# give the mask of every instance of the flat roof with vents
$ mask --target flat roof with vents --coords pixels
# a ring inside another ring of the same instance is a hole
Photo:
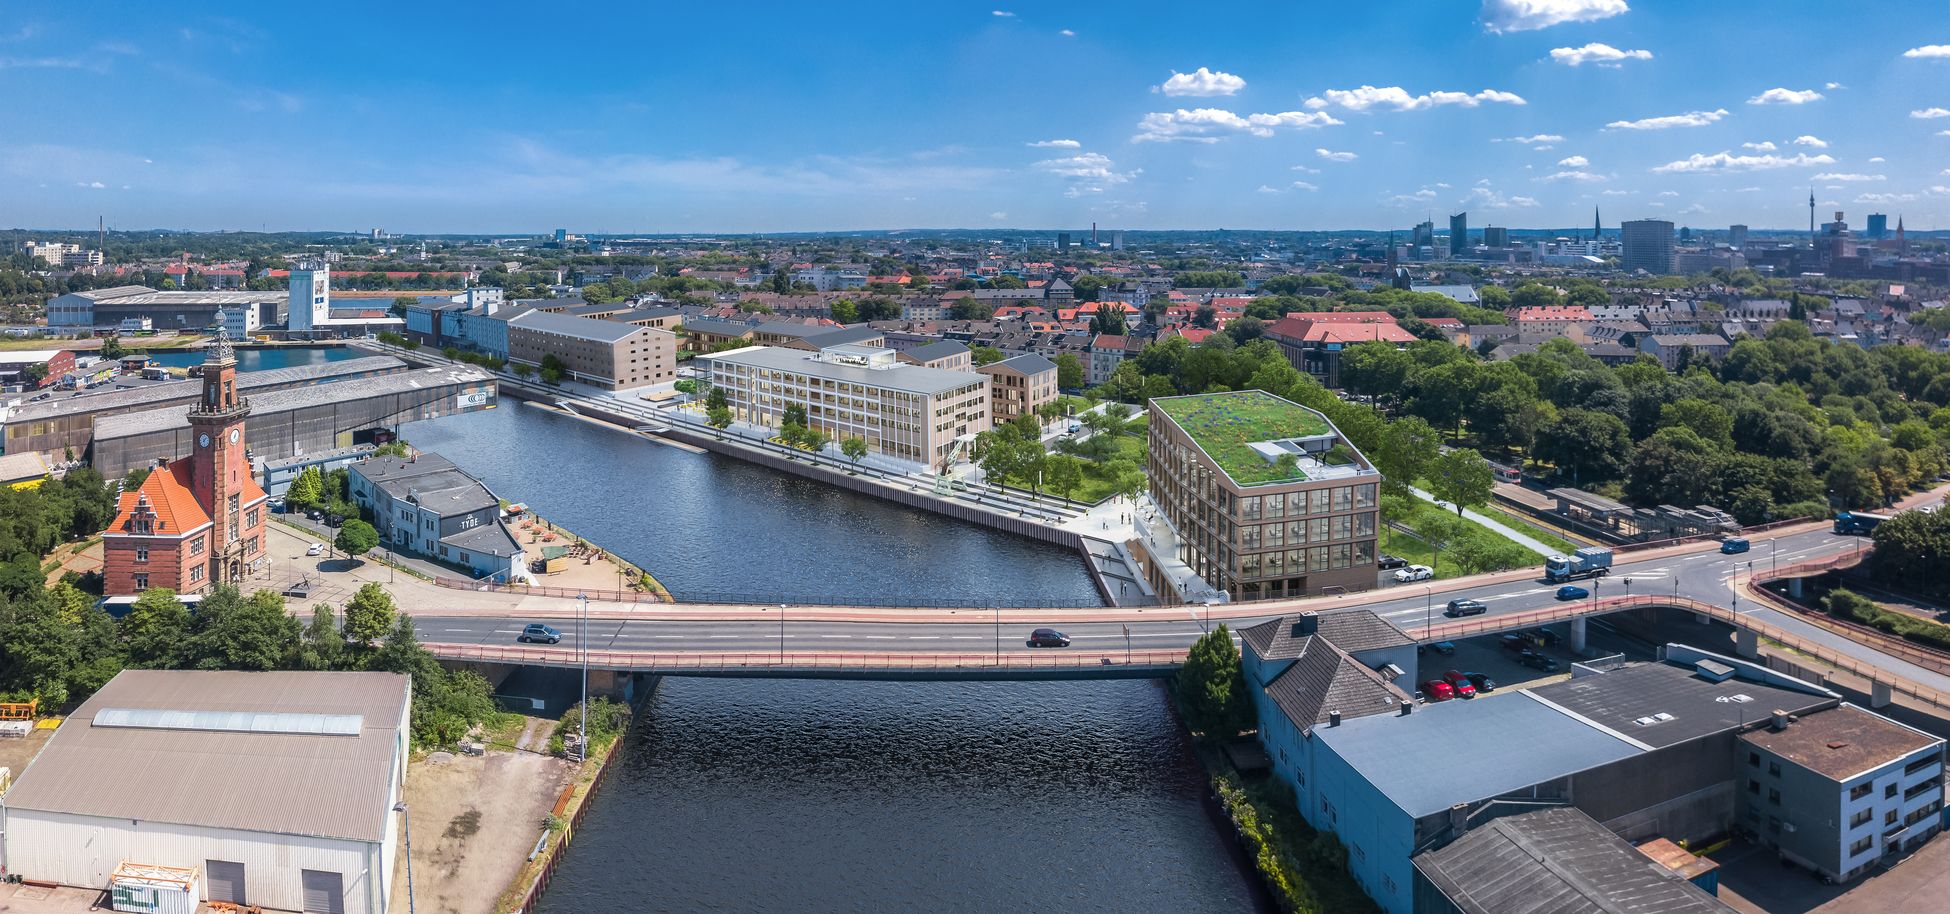
[[[1852,705],[1846,705],[1798,717],[1781,730],[1759,729],[1742,735],[1740,739],[1838,782],[1845,782],[1930,748],[1940,751],[1944,740]]]
[[[1721,661],[1706,660],[1728,667],[1729,677],[1717,680],[1699,674],[1694,663],[1650,662],[1624,666],[1605,672],[1537,687],[1529,691],[1558,708],[1654,749],[1767,720],[1771,709],[1780,708],[1795,714],[1834,704],[1838,699],[1809,685],[1806,691],[1782,685],[1736,677],[1739,668]]]

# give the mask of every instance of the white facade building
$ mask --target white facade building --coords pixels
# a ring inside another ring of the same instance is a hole
[[[126,670],[118,675],[67,718],[0,804],[0,863],[10,875],[69,886],[104,888],[122,862],[198,868],[206,899],[292,911],[385,914],[391,906],[391,886],[403,814],[394,811],[402,796],[409,745],[410,684],[406,676],[387,673],[263,672]]]

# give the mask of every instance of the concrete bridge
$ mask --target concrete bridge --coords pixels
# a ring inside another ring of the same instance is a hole
[[[1187,653],[1184,649],[1103,651],[1050,649],[1036,652],[1008,651],[973,653],[934,651],[689,651],[670,652],[590,650],[587,662],[594,678],[600,673],[603,680],[630,674],[703,677],[923,681],[1010,681],[1157,678],[1168,677],[1182,665]],[[585,660],[576,649],[541,645],[484,646],[429,643],[425,646],[439,659],[478,667],[527,666],[579,669]]]

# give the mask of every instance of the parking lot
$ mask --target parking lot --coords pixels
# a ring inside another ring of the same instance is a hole
[[[1548,632],[1556,638],[1545,638],[1542,644],[1532,638],[1527,649],[1557,662],[1558,670],[1549,672],[1518,662],[1518,653],[1501,646],[1502,634],[1492,634],[1445,643],[1453,645],[1453,653],[1444,655],[1433,645],[1418,649],[1418,667],[1414,681],[1418,687],[1432,679],[1440,679],[1449,670],[1485,674],[1496,683],[1496,693],[1558,681],[1569,677],[1571,663],[1581,659],[1569,652],[1567,625],[1559,624],[1532,630]],[[1588,630],[1588,644],[1595,657],[1623,655],[1628,660],[1650,660],[1654,657],[1646,645],[1617,634],[1599,621],[1592,621]]]

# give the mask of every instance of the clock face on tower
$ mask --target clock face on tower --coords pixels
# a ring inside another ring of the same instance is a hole
[[[230,443],[235,444],[239,441],[240,433],[238,429],[232,429],[229,434],[229,439]]]
[[[198,447],[207,448],[210,444],[210,438],[207,433],[199,435],[198,440]]]

